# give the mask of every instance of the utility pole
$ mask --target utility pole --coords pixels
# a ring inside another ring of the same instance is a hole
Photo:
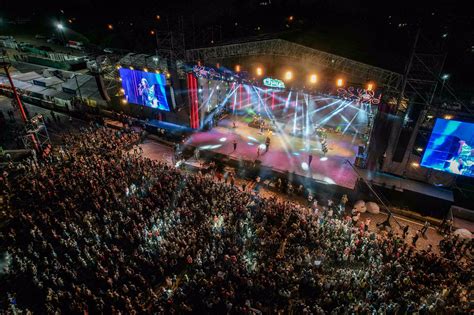
[[[80,98],[81,98],[81,102],[83,98],[82,97],[81,91],[77,78],[78,74],[75,74],[74,76],[76,83]]]

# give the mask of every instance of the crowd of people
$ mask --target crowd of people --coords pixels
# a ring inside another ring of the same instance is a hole
[[[12,259],[3,276],[0,310],[19,309],[26,313],[51,314],[122,314],[163,313],[273,314],[277,313],[312,314],[344,314],[467,313],[473,309],[468,296],[472,287],[471,262],[465,259],[449,260],[431,251],[418,251],[400,236],[374,232],[331,208],[340,206],[330,202],[326,211],[278,199],[265,199],[254,193],[239,189],[233,182],[216,181],[213,177],[183,172],[167,164],[142,157],[140,151],[132,149],[140,140],[139,134],[128,130],[116,131],[92,125],[73,135],[64,135],[61,144],[45,159],[32,159],[7,167],[0,178],[0,189],[6,197],[9,209],[3,213],[7,218],[0,230],[0,251],[7,252]]]

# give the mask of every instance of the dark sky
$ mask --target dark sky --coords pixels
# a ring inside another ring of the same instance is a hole
[[[42,25],[52,24],[55,18],[65,21],[71,18],[76,18],[70,27],[84,35],[93,42],[107,46],[118,46],[137,51],[150,51],[154,49],[154,43],[149,33],[152,29],[162,30],[178,27],[178,17],[183,16],[188,47],[193,45],[202,46],[211,45],[205,41],[211,38],[216,42],[269,33],[277,33],[284,38],[302,43],[306,45],[402,73],[417,28],[421,27],[423,31],[423,48],[428,52],[435,50],[429,45],[443,42],[448,53],[446,71],[452,74],[452,83],[458,85],[462,93],[474,85],[473,73],[474,17],[467,5],[459,1],[404,1],[290,0],[224,0],[120,1],[98,0],[42,1],[30,6],[21,1],[0,0],[0,14],[7,17],[30,16],[41,21]],[[108,23],[115,25],[113,31],[108,31],[106,27]],[[439,41],[443,33],[448,33],[448,38]],[[288,20],[288,16],[294,16],[293,22]],[[161,18],[159,22],[155,18],[157,13]]]

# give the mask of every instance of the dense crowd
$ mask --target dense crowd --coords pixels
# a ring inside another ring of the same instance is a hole
[[[33,159],[6,169],[1,178],[0,185],[10,207],[0,235],[1,251],[8,251],[11,261],[3,281],[0,311],[15,308],[26,312],[58,314],[125,314],[164,313],[273,314],[279,312],[299,314],[334,314],[355,313],[402,314],[418,311],[422,313],[466,313],[472,309],[468,294],[472,288],[471,261],[463,259],[452,261],[429,251],[418,251],[398,236],[389,237],[372,231],[331,209],[320,211],[290,202],[263,198],[207,176],[186,173],[165,164],[144,158],[133,146],[139,141],[139,135],[130,131],[116,131],[91,125],[78,134],[64,136],[62,145],[44,160]]]

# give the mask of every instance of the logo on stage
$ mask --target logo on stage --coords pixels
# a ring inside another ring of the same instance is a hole
[[[209,79],[214,79],[218,80],[223,79],[223,76],[215,70],[211,68],[207,68],[202,66],[197,66],[197,65],[193,67],[193,71],[197,77],[201,77]]]
[[[354,100],[359,103],[365,103],[374,105],[378,105],[379,104],[381,100],[382,94],[375,96],[375,92],[371,90],[367,90],[359,88],[350,87],[346,89],[344,88],[339,88],[337,91],[339,97],[347,99]]]
[[[283,81],[277,79],[271,78],[266,78],[263,80],[263,84],[268,87],[283,88],[281,89],[285,88],[285,85]]]

